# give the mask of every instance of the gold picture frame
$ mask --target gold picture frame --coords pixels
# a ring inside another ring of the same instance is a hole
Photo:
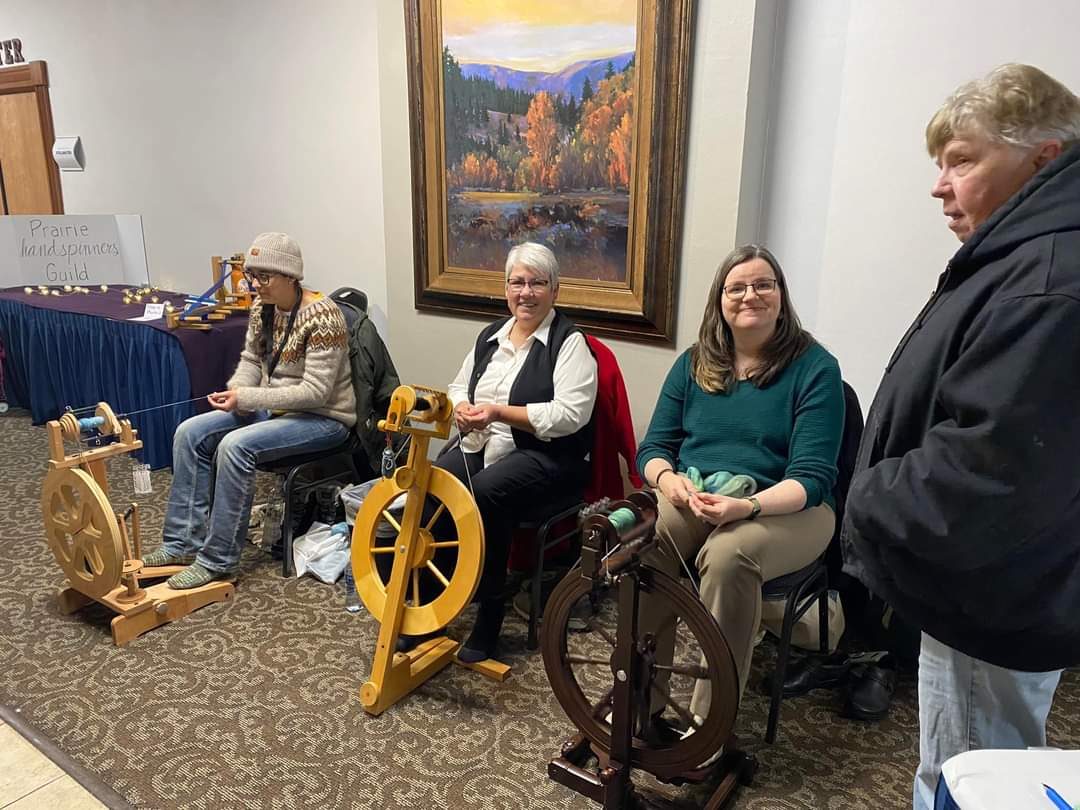
[[[506,312],[502,262],[510,245],[520,241],[541,241],[553,246],[562,268],[558,307],[585,329],[599,335],[672,345],[675,331],[675,296],[681,238],[692,33],[693,0],[636,0],[632,52],[576,62],[558,73],[515,71],[496,65],[459,62],[444,41],[443,0],[405,0],[409,73],[414,239],[414,297],[416,309],[489,318]],[[470,14],[483,3],[472,0]],[[492,3],[505,14],[506,3]]]

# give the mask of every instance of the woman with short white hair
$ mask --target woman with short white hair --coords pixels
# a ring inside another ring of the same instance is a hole
[[[1080,98],[1035,66],[1008,64],[958,89],[933,116],[926,129],[926,147],[941,170],[930,193],[941,202],[948,227],[963,243],[940,276],[937,289],[892,356],[871,410],[847,504],[843,535],[848,568],[906,619],[923,629],[919,667],[920,757],[913,800],[916,810],[932,808],[941,766],[948,757],[973,748],[1021,748],[1046,745],[1046,721],[1062,668],[1080,664],[1080,532],[1080,483],[1075,472],[1080,450],[1080,391],[1076,376],[1080,348]]]
[[[503,594],[512,530],[523,519],[548,516],[554,505],[580,500],[587,482],[592,441],[591,419],[597,391],[597,366],[583,333],[554,307],[559,291],[559,265],[551,249],[530,241],[511,248],[505,264],[505,293],[510,315],[483,328],[448,391],[454,406],[454,420],[461,434],[461,442],[442,454],[436,463],[472,488],[485,529],[485,562],[477,593],[479,608],[474,627],[458,655],[463,661],[474,662],[494,657],[505,609]]]

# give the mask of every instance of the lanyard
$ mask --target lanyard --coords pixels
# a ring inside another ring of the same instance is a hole
[[[293,329],[302,299],[303,291],[298,287],[296,303],[291,311],[284,335],[279,345],[267,362],[267,381],[269,381],[278,364],[285,345]],[[270,355],[273,344],[273,319],[272,315],[264,320],[266,355]]]

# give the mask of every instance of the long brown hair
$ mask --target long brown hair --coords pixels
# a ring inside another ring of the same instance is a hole
[[[815,342],[812,336],[803,329],[791,302],[785,277],[778,261],[768,249],[758,245],[751,244],[738,247],[727,256],[719,267],[709,292],[697,342],[691,349],[691,366],[694,379],[703,390],[712,393],[728,393],[737,381],[733,332],[722,315],[722,299],[726,278],[734,267],[755,258],[763,259],[773,270],[781,296],[781,306],[774,332],[763,348],[761,360],[750,372],[749,379],[758,388],[766,387],[809,347]]]

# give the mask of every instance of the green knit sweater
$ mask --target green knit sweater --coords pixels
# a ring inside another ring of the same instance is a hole
[[[844,398],[839,364],[827,350],[815,343],[785,369],[768,387],[759,389],[749,382],[740,382],[727,394],[705,392],[693,379],[689,350],[676,360],[664,383],[646,435],[638,449],[637,466],[643,476],[646,463],[655,458],[665,459],[681,472],[694,465],[705,476],[719,470],[752,476],[762,490],[788,478],[799,482],[807,492],[806,509],[824,502],[834,507],[832,493],[837,473],[837,460],[844,424]]]

